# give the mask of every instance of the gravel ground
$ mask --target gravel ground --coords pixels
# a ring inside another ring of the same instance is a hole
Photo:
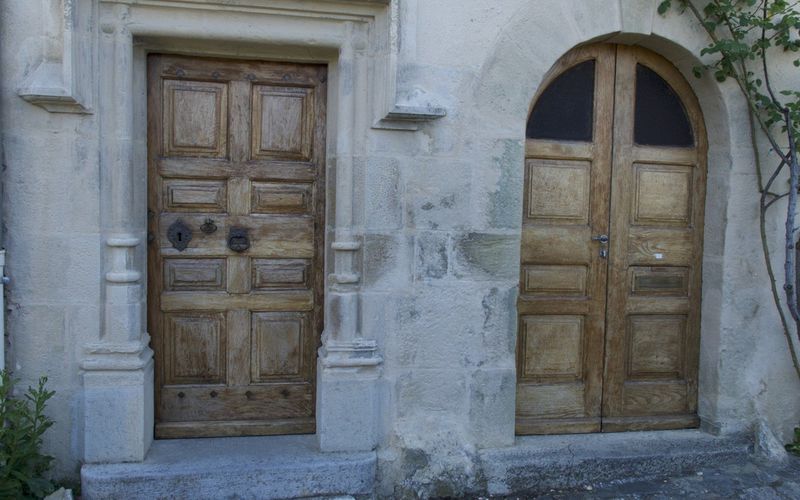
[[[579,489],[567,490],[551,490],[537,494],[504,497],[508,500],[532,498],[551,499],[688,499],[728,499],[732,498],[761,500],[784,499],[800,499],[800,458],[792,457],[785,463],[775,463],[754,458],[736,463],[689,471],[680,476],[646,480],[618,481],[602,484],[588,484]]]

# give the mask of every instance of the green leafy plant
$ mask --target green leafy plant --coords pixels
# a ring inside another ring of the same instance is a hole
[[[44,389],[47,377],[40,377],[37,388],[29,387],[23,398],[13,397],[13,385],[16,381],[11,378],[7,371],[3,370],[0,374],[0,419],[2,423],[0,430],[0,498],[41,498],[52,492],[56,487],[45,475],[54,457],[41,454],[42,436],[54,423],[44,413],[45,405],[55,392]]]
[[[800,456],[800,427],[796,427],[794,430],[794,438],[793,442],[785,445],[786,450],[791,453]]]

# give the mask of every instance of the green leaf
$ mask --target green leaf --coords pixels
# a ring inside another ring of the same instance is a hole
[[[659,5],[657,10],[660,15],[663,15],[670,9],[671,5],[671,0],[663,0]]]

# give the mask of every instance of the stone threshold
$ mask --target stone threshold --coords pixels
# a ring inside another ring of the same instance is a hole
[[[285,436],[156,440],[152,445],[144,462],[112,464],[86,464],[81,469],[82,498],[90,500],[97,499],[222,499],[226,498],[257,499],[352,496],[371,496],[375,488],[376,452],[334,453],[320,452],[315,435]]]
[[[157,499],[166,498],[221,499],[225,498],[256,499],[342,497],[373,497],[376,489],[376,452],[334,453],[320,452],[314,435],[155,440],[144,462],[116,464],[86,464],[81,471],[83,499]],[[480,494],[499,495],[547,493],[551,489],[564,489],[680,474],[688,470],[743,460],[752,453],[752,442],[744,434],[717,436],[698,430],[663,431],[518,437],[512,447],[480,450],[477,455]]]
[[[478,453],[486,491],[490,495],[546,494],[551,489],[577,488],[611,482],[625,482],[639,479],[658,478],[678,474],[698,468],[724,464],[745,459],[753,453],[753,446],[749,436],[740,434],[716,436],[700,430],[628,432],[545,436],[518,436],[514,446],[508,448],[483,450]]]

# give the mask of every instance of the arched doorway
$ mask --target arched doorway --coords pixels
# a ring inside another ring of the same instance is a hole
[[[704,124],[697,100],[681,74],[666,60],[642,48],[598,43],[576,49],[560,59],[544,82],[530,114],[527,128],[518,322],[516,433],[523,434],[611,431],[697,427],[697,382],[700,321],[701,273],[707,144]]]

